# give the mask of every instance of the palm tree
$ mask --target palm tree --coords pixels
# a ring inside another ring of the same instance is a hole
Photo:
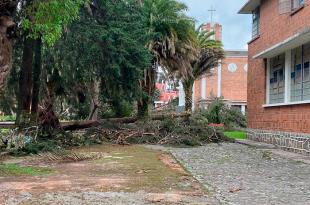
[[[170,61],[177,61],[177,59],[181,57],[175,54],[178,47],[176,43],[179,42],[190,42],[190,38],[194,35],[192,31],[193,19],[186,16],[185,12],[187,8],[186,5],[175,0],[143,0],[143,8],[146,18],[147,31],[150,39],[147,46],[152,56],[152,66],[144,71],[144,79],[140,81],[140,85],[144,93],[143,95],[138,103],[138,115],[141,117],[148,115],[148,105],[150,102],[150,96],[153,96],[155,89],[155,79],[157,67],[161,65],[167,67],[172,70],[177,69]],[[189,66],[182,66],[184,69]],[[171,59],[172,56],[175,59]]]
[[[192,103],[192,91],[195,80],[203,75],[208,73],[212,68],[216,67],[224,56],[224,51],[222,47],[222,42],[215,40],[210,39],[216,33],[207,31],[202,29],[201,25],[197,30],[193,29],[194,31],[194,37],[191,33],[189,41],[179,41],[175,42],[175,53],[168,53],[172,56],[163,56],[168,72],[173,75],[177,75],[182,82],[185,93],[185,111],[191,111]]]
[[[16,1],[12,0],[1,0],[0,3],[0,92],[4,91],[4,86],[6,77],[9,72],[11,66],[12,52],[12,48],[10,39],[8,37],[10,28],[14,26],[15,25],[12,19],[12,17],[13,13],[16,8]]]
[[[187,69],[190,70],[191,74],[186,73],[182,75],[181,80],[184,89],[185,95],[185,111],[191,111],[192,105],[192,91],[195,80],[204,75],[210,72],[211,69],[217,67],[222,59],[224,58],[224,52],[221,41],[215,40],[210,39],[216,33],[202,30],[200,26],[196,32],[197,40],[197,54],[198,52],[197,58],[191,61],[191,69]]]

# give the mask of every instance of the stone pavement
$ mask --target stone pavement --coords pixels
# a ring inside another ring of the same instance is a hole
[[[285,154],[281,151],[270,148],[241,145],[237,143],[225,143],[221,144],[210,144],[202,147],[194,148],[167,148],[194,176],[197,179],[221,201],[225,204],[255,205],[284,204],[305,205],[310,204],[310,165],[301,160],[295,159],[296,155]]]

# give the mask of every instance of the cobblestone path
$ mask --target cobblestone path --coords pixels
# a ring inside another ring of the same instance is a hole
[[[306,205],[310,204],[310,165],[300,162],[287,159],[271,154],[268,150],[258,149],[238,144],[212,144],[197,148],[169,148],[172,154],[205,186],[219,199],[226,204],[255,205],[275,204],[302,205]]]

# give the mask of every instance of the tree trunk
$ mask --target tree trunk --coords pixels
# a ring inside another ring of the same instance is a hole
[[[32,73],[34,44],[34,40],[25,36],[24,39],[24,45],[22,63],[19,81],[19,107],[17,119],[17,125],[21,127],[26,126],[30,123],[30,109],[32,97]]]
[[[185,111],[188,112],[192,112],[192,105],[193,101],[192,103],[193,91],[193,86],[194,82],[193,80],[190,80],[182,82],[183,84],[185,96]]]
[[[2,16],[0,12],[0,94],[3,93],[5,85],[5,81],[10,70],[12,62],[12,47],[10,39],[8,39],[7,34],[7,29],[15,25],[11,18],[7,16]]]
[[[150,100],[154,94],[155,91],[156,67],[155,65],[150,68],[144,71],[144,79],[140,81],[140,86],[144,93],[143,93],[141,98],[138,101],[138,117],[141,118],[147,117],[149,114],[149,104],[151,103]]]
[[[144,96],[137,102],[138,110],[138,117],[140,118],[144,118],[148,116],[149,116],[149,96]]]
[[[53,110],[54,94],[53,96],[54,89],[52,85],[52,83],[47,83],[46,88],[47,86],[45,97],[42,104],[43,104],[41,108],[41,105],[38,112],[38,124],[42,132],[47,135],[52,136],[58,131],[61,129],[60,123],[58,118]]]
[[[40,38],[38,38],[35,43],[35,58],[33,70],[33,79],[32,96],[31,113],[34,118],[35,122],[36,121],[38,109],[39,101],[40,86],[41,78],[40,80],[41,75],[42,57],[42,39]]]
[[[125,124],[134,123],[140,119],[137,117],[125,117],[123,118],[113,118],[97,121],[77,121],[72,123],[68,123],[62,127],[64,131],[72,130],[70,131],[84,129],[92,127],[94,127],[106,124],[107,123],[123,123]],[[165,114],[159,115],[155,115],[150,117],[150,120],[163,120],[167,118],[188,118],[191,114],[187,112],[183,113]]]
[[[96,81],[92,83],[92,87],[90,91],[92,100],[91,98],[90,112],[88,118],[88,120],[98,120],[98,114],[99,102],[100,86],[100,85],[98,81]]]

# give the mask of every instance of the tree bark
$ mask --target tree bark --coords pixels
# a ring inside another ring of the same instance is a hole
[[[12,62],[12,47],[10,39],[9,39],[7,34],[7,30],[15,25],[11,18],[7,16],[1,15],[1,12],[0,15],[0,93],[3,93],[5,85],[5,81],[10,70]]]
[[[138,112],[137,114],[139,118],[144,118],[148,116],[149,116],[149,96],[142,96],[138,102],[137,103]]]
[[[31,113],[36,119],[37,115],[39,102],[39,98],[41,77],[42,56],[42,40],[43,39],[39,38],[35,41],[35,58],[33,70],[33,77],[32,96]]]
[[[151,103],[150,100],[154,94],[155,90],[156,69],[156,67],[155,65],[150,68],[145,70],[144,73],[144,79],[140,81],[140,86],[144,93],[143,93],[141,98],[139,99],[137,103],[138,107],[138,117],[141,118],[147,117],[149,114],[149,104]]]
[[[193,87],[194,81],[192,80],[182,81],[183,84],[185,96],[185,111],[188,112],[192,112],[192,105],[193,101],[192,103],[193,91]]]
[[[94,81],[96,82],[93,82],[91,87],[92,87],[90,91],[92,99],[91,98],[90,112],[88,118],[88,120],[98,120],[99,99],[100,89],[100,85],[98,81]]]
[[[54,94],[54,89],[51,82],[48,82],[46,86],[46,93],[43,102],[38,111],[38,123],[39,127],[43,133],[48,135],[51,136],[55,133],[61,129],[60,123],[58,118],[53,110]]]
[[[24,45],[22,63],[19,81],[19,106],[17,120],[17,125],[20,126],[28,126],[26,125],[30,123],[30,109],[32,97],[32,73],[34,44],[34,40],[25,36],[24,39]]]

